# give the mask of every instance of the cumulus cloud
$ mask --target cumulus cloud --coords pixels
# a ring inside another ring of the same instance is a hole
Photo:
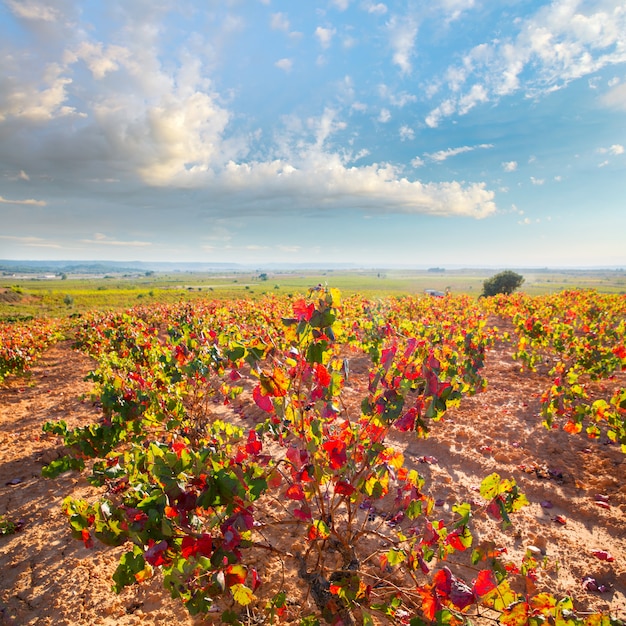
[[[598,0],[583,4],[569,0],[556,0],[548,5],[539,8],[536,13],[520,21],[516,37],[499,39],[475,46],[463,59],[462,64],[447,70],[447,86],[452,95],[432,110],[426,117],[427,126],[436,127],[446,116],[466,114],[478,104],[498,99],[521,90],[532,97],[558,89],[577,79],[597,72],[607,66],[626,62],[626,8],[620,3],[609,3]],[[602,98],[606,105],[624,109],[623,91],[617,87]],[[532,66],[535,71],[524,77],[524,71]]]
[[[505,172],[512,172],[516,170],[517,170],[518,165],[517,161],[507,161],[509,162],[504,162],[502,163],[502,167]]]
[[[23,19],[48,22],[53,22],[59,19],[60,15],[58,10],[46,3],[35,0],[5,0],[5,3],[12,12],[18,17]]]
[[[127,62],[131,56],[130,50],[126,47],[114,45],[105,46],[100,42],[96,42],[82,41],[74,51],[68,50],[65,55],[64,61],[71,64],[79,60],[83,60],[95,78],[99,80],[105,77],[109,73],[118,70],[121,64]]]
[[[620,155],[624,153],[624,147],[620,144],[614,144],[607,148],[600,148],[596,151],[601,154],[610,154],[615,156]]]
[[[148,223],[172,221],[172,208],[188,196],[197,216],[292,214],[296,211],[318,212],[358,210],[373,214],[403,213],[484,218],[496,212],[495,195],[483,182],[446,181],[433,183],[408,177],[402,167],[385,162],[364,162],[370,151],[361,145],[346,149],[347,123],[334,108],[293,121],[282,118],[262,139],[258,128],[239,130],[232,125],[237,116],[235,88],[219,94],[211,75],[218,38],[242,30],[242,21],[230,15],[209,45],[209,39],[187,42],[169,59],[162,57],[161,24],[153,14],[143,15],[132,2],[116,5],[125,20],[108,45],[87,28],[80,28],[47,63],[35,64],[17,80],[20,55],[0,61],[9,72],[0,72],[0,123],[3,139],[16,137],[24,158],[12,160],[16,145],[4,139],[0,152],[15,173],[26,166],[31,177],[40,182],[42,171],[70,196],[82,194],[87,185],[116,180],[107,200],[97,206],[100,213],[115,205],[110,213],[135,221],[124,235],[82,234],[76,239],[86,246],[144,248],[155,245],[140,234]],[[385,32],[392,37],[393,63],[404,73],[410,73],[418,25],[410,20],[391,18]],[[46,20],[46,8],[63,4],[10,1],[8,7],[26,20]],[[385,105],[400,108],[417,101],[414,94],[388,89]],[[0,203],[25,207],[48,206],[43,200],[0,198]],[[331,45],[336,30],[319,27],[314,33],[322,47]],[[376,110],[354,100],[354,89],[347,89],[345,106],[357,111]],[[274,13],[270,26],[279,31],[290,29],[286,15]],[[440,160],[489,144],[451,149]],[[402,140],[414,139],[414,129],[404,124],[399,131]],[[282,59],[275,65],[286,72],[293,67],[291,59]],[[382,108],[378,119],[384,123],[392,119],[390,109]],[[383,5],[368,3],[372,13],[383,15]],[[28,134],[35,124],[46,130],[42,135]],[[29,245],[56,245],[43,239],[33,239]],[[411,163],[417,168],[424,162],[417,156]],[[4,191],[5,195],[19,198],[20,192]]]
[[[336,30],[333,28],[326,28],[318,26],[315,31],[315,35],[319,42],[321,46],[325,49],[329,48],[333,37],[336,34]]]
[[[55,118],[74,115],[85,115],[78,112],[76,108],[66,104],[68,97],[67,87],[72,84],[72,79],[66,75],[62,66],[57,63],[50,63],[43,70],[40,76],[35,76],[17,85],[12,77],[0,78],[0,122],[11,118],[22,119],[37,123],[45,122]]]
[[[293,62],[291,59],[287,58],[283,58],[279,60],[274,64],[277,68],[278,68],[286,72],[290,72],[292,70],[293,66]]]
[[[321,210],[341,207],[364,210],[376,213],[407,213],[441,215],[454,215],[483,219],[496,211],[493,192],[487,189],[484,183],[464,184],[456,181],[440,183],[423,183],[402,177],[397,169],[389,164],[376,164],[360,167],[349,167],[336,155],[315,152],[307,155],[305,167],[299,168],[286,161],[237,163],[229,163],[220,178],[221,186],[242,198],[246,191],[256,193],[262,188],[266,197],[271,198],[274,207],[285,204],[292,208],[311,207],[316,206]],[[251,210],[258,210],[258,204],[255,200]]]
[[[415,136],[415,132],[410,126],[404,125],[400,127],[399,133],[401,141],[413,140]]]

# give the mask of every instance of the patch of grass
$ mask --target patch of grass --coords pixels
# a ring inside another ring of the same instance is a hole
[[[5,536],[14,534],[18,530],[18,526],[13,522],[7,518],[3,515],[0,515],[0,536]]]

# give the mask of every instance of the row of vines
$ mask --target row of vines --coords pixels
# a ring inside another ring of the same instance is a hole
[[[608,615],[575,613],[573,601],[536,588],[537,555],[528,551],[520,564],[496,550],[486,550],[472,530],[472,517],[485,516],[507,529],[527,501],[513,479],[494,474],[484,477],[476,500],[456,503],[447,515],[438,510],[422,475],[388,442],[394,429],[425,438],[431,425],[465,397],[482,391],[488,383],[481,374],[486,354],[496,340],[507,340],[523,367],[547,369],[554,381],[541,398],[545,426],[608,439],[626,450],[626,388],[608,382],[626,368],[625,297],[575,291],[539,299],[516,295],[475,300],[461,296],[372,300],[355,297],[342,301],[338,290],[318,286],[299,298],[267,297],[262,301],[207,302],[89,314],[72,323],[76,345],[98,361],[91,375],[103,414],[99,422],[72,429],[63,422],[45,424],[45,431],[61,436],[72,453],[43,469],[49,478],[71,469],[85,472],[102,495],[94,502],[67,498],[64,505],[74,535],[88,546],[97,541],[126,548],[113,577],[116,591],[160,574],[165,589],[193,614],[219,609],[223,623],[241,624],[242,615],[260,615],[271,624],[287,619],[289,607],[303,598],[288,597],[286,580],[298,576],[303,595],[313,600],[314,612],[300,617],[301,624],[462,624],[481,619],[511,626],[543,624],[603,626],[618,622]],[[5,358],[5,346],[15,346],[22,329],[2,327],[0,361]],[[355,364],[366,365],[365,385],[352,374]],[[492,320],[512,327],[511,334],[501,333]]]

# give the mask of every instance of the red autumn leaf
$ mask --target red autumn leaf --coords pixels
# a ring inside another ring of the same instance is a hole
[[[88,548],[92,548],[94,544],[93,539],[89,530],[87,529],[82,529],[81,533],[81,537],[85,547]]]
[[[190,536],[185,536],[182,541],[181,549],[181,553],[184,558],[187,559],[191,556],[195,555],[197,551],[197,543],[195,538]]]
[[[251,568],[252,582],[252,592],[256,591],[261,584],[261,580],[256,569],[257,568]]]
[[[471,588],[462,580],[452,576],[452,580],[451,591],[449,597],[450,601],[458,608],[462,610],[471,605],[475,602],[475,597]]]
[[[258,407],[267,412],[273,412],[274,409],[271,397],[262,393],[260,385],[257,385],[253,391],[253,398]]]
[[[293,513],[296,518],[304,521],[308,521],[312,519],[312,515],[309,507],[306,502],[299,508],[293,509]]]
[[[201,537],[197,541],[197,553],[204,556],[210,556],[212,553],[212,537],[207,533],[203,533]]]
[[[417,414],[417,410],[413,407],[404,413],[404,415],[394,422],[394,427],[402,432],[406,432],[412,430],[415,425],[415,421]]]
[[[175,507],[169,506],[165,506],[164,512],[166,517],[169,519],[173,519],[179,516],[179,512]]]
[[[563,426],[563,430],[569,434],[576,434],[582,431],[582,424],[577,423],[575,422],[569,421]]]
[[[236,584],[244,584],[246,579],[247,573],[247,569],[243,565],[239,564],[232,564],[227,567],[225,571],[225,576],[226,584],[229,588]]]
[[[613,556],[608,552],[603,550],[593,550],[592,553],[595,557],[602,561],[612,562],[615,560]]]
[[[248,438],[246,446],[246,450],[248,454],[255,455],[259,453],[262,448],[262,444],[258,437],[256,431],[251,429],[249,432]]]
[[[293,483],[287,490],[285,494],[287,498],[294,500],[300,501],[305,500],[305,494],[303,489],[301,485],[297,483]]]
[[[287,449],[286,456],[291,462],[297,470],[301,469],[304,463],[308,462],[308,451],[291,446]]]
[[[440,600],[431,585],[426,587],[416,589],[422,598],[421,610],[425,618],[430,621],[434,621],[437,612],[442,608]]]
[[[343,441],[336,439],[332,439],[323,444],[323,448],[329,455],[331,469],[340,469],[347,463],[346,445]]]
[[[329,386],[331,382],[331,377],[328,371],[324,365],[319,363],[315,365],[315,378],[318,385],[325,388]]]
[[[450,533],[447,539],[448,544],[457,551],[461,552],[466,550],[467,546],[462,543],[459,530],[454,532]]]
[[[449,568],[445,567],[436,572],[433,577],[433,582],[437,591],[444,596],[447,597],[451,591],[452,587],[452,574]]]
[[[314,303],[307,305],[305,300],[302,298],[293,303],[293,311],[295,316],[298,321],[310,321],[311,318],[315,310]]]
[[[157,543],[153,540],[150,540],[148,549],[144,552],[144,557],[147,562],[154,566],[158,566],[168,563],[164,555],[169,547],[167,541],[163,540]]]
[[[495,589],[498,584],[496,580],[494,572],[491,570],[481,570],[478,575],[473,584],[474,594],[479,598],[486,595]]]
[[[205,533],[198,538],[186,536],[183,539],[181,547],[181,553],[184,558],[188,558],[197,554],[204,556],[211,556],[212,552],[212,539],[211,535]]]
[[[176,453],[178,458],[180,459],[183,451],[186,450],[186,444],[182,442],[178,441],[172,444],[172,448]]]
[[[338,481],[335,485],[335,493],[341,495],[350,496],[356,490],[353,486],[348,483],[344,481]]]

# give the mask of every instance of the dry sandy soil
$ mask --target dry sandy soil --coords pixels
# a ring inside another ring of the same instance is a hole
[[[490,521],[478,519],[474,522],[475,534],[506,548],[512,560],[519,563],[527,547],[533,544],[545,553],[547,566],[540,573],[540,585],[555,594],[577,597],[577,608],[610,610],[614,617],[626,618],[626,459],[616,446],[557,431],[546,432],[538,415],[538,396],[549,381],[537,374],[523,372],[507,353],[506,346],[497,346],[488,356],[485,372],[488,391],[466,400],[441,423],[434,425],[430,439],[421,442],[399,434],[394,441],[427,480],[427,490],[444,510],[457,499],[474,497],[482,478],[495,471],[515,479],[532,504],[515,516],[513,529],[504,534]],[[90,384],[82,380],[93,364],[66,341],[49,349],[26,378],[10,378],[0,388],[0,513],[22,526],[18,533],[0,538],[0,623],[16,625],[208,624],[219,623],[218,614],[191,618],[181,604],[162,591],[158,577],[115,595],[111,590],[111,577],[121,550],[98,545],[90,550],[72,538],[60,505],[65,496],[93,497],[96,492],[83,477],[69,472],[52,481],[41,478],[41,467],[58,455],[58,438],[41,434],[44,422],[63,419],[73,426],[98,419],[98,411],[88,399]],[[310,600],[304,598],[305,607],[291,606],[286,621],[297,624],[298,616],[314,609]],[[588,575],[610,588],[604,594],[585,590],[581,581]],[[615,560],[603,562],[591,553],[595,550],[607,550]],[[295,574],[290,584],[302,588],[302,581]],[[598,504],[597,494],[607,503]],[[565,524],[554,521],[560,515]]]

